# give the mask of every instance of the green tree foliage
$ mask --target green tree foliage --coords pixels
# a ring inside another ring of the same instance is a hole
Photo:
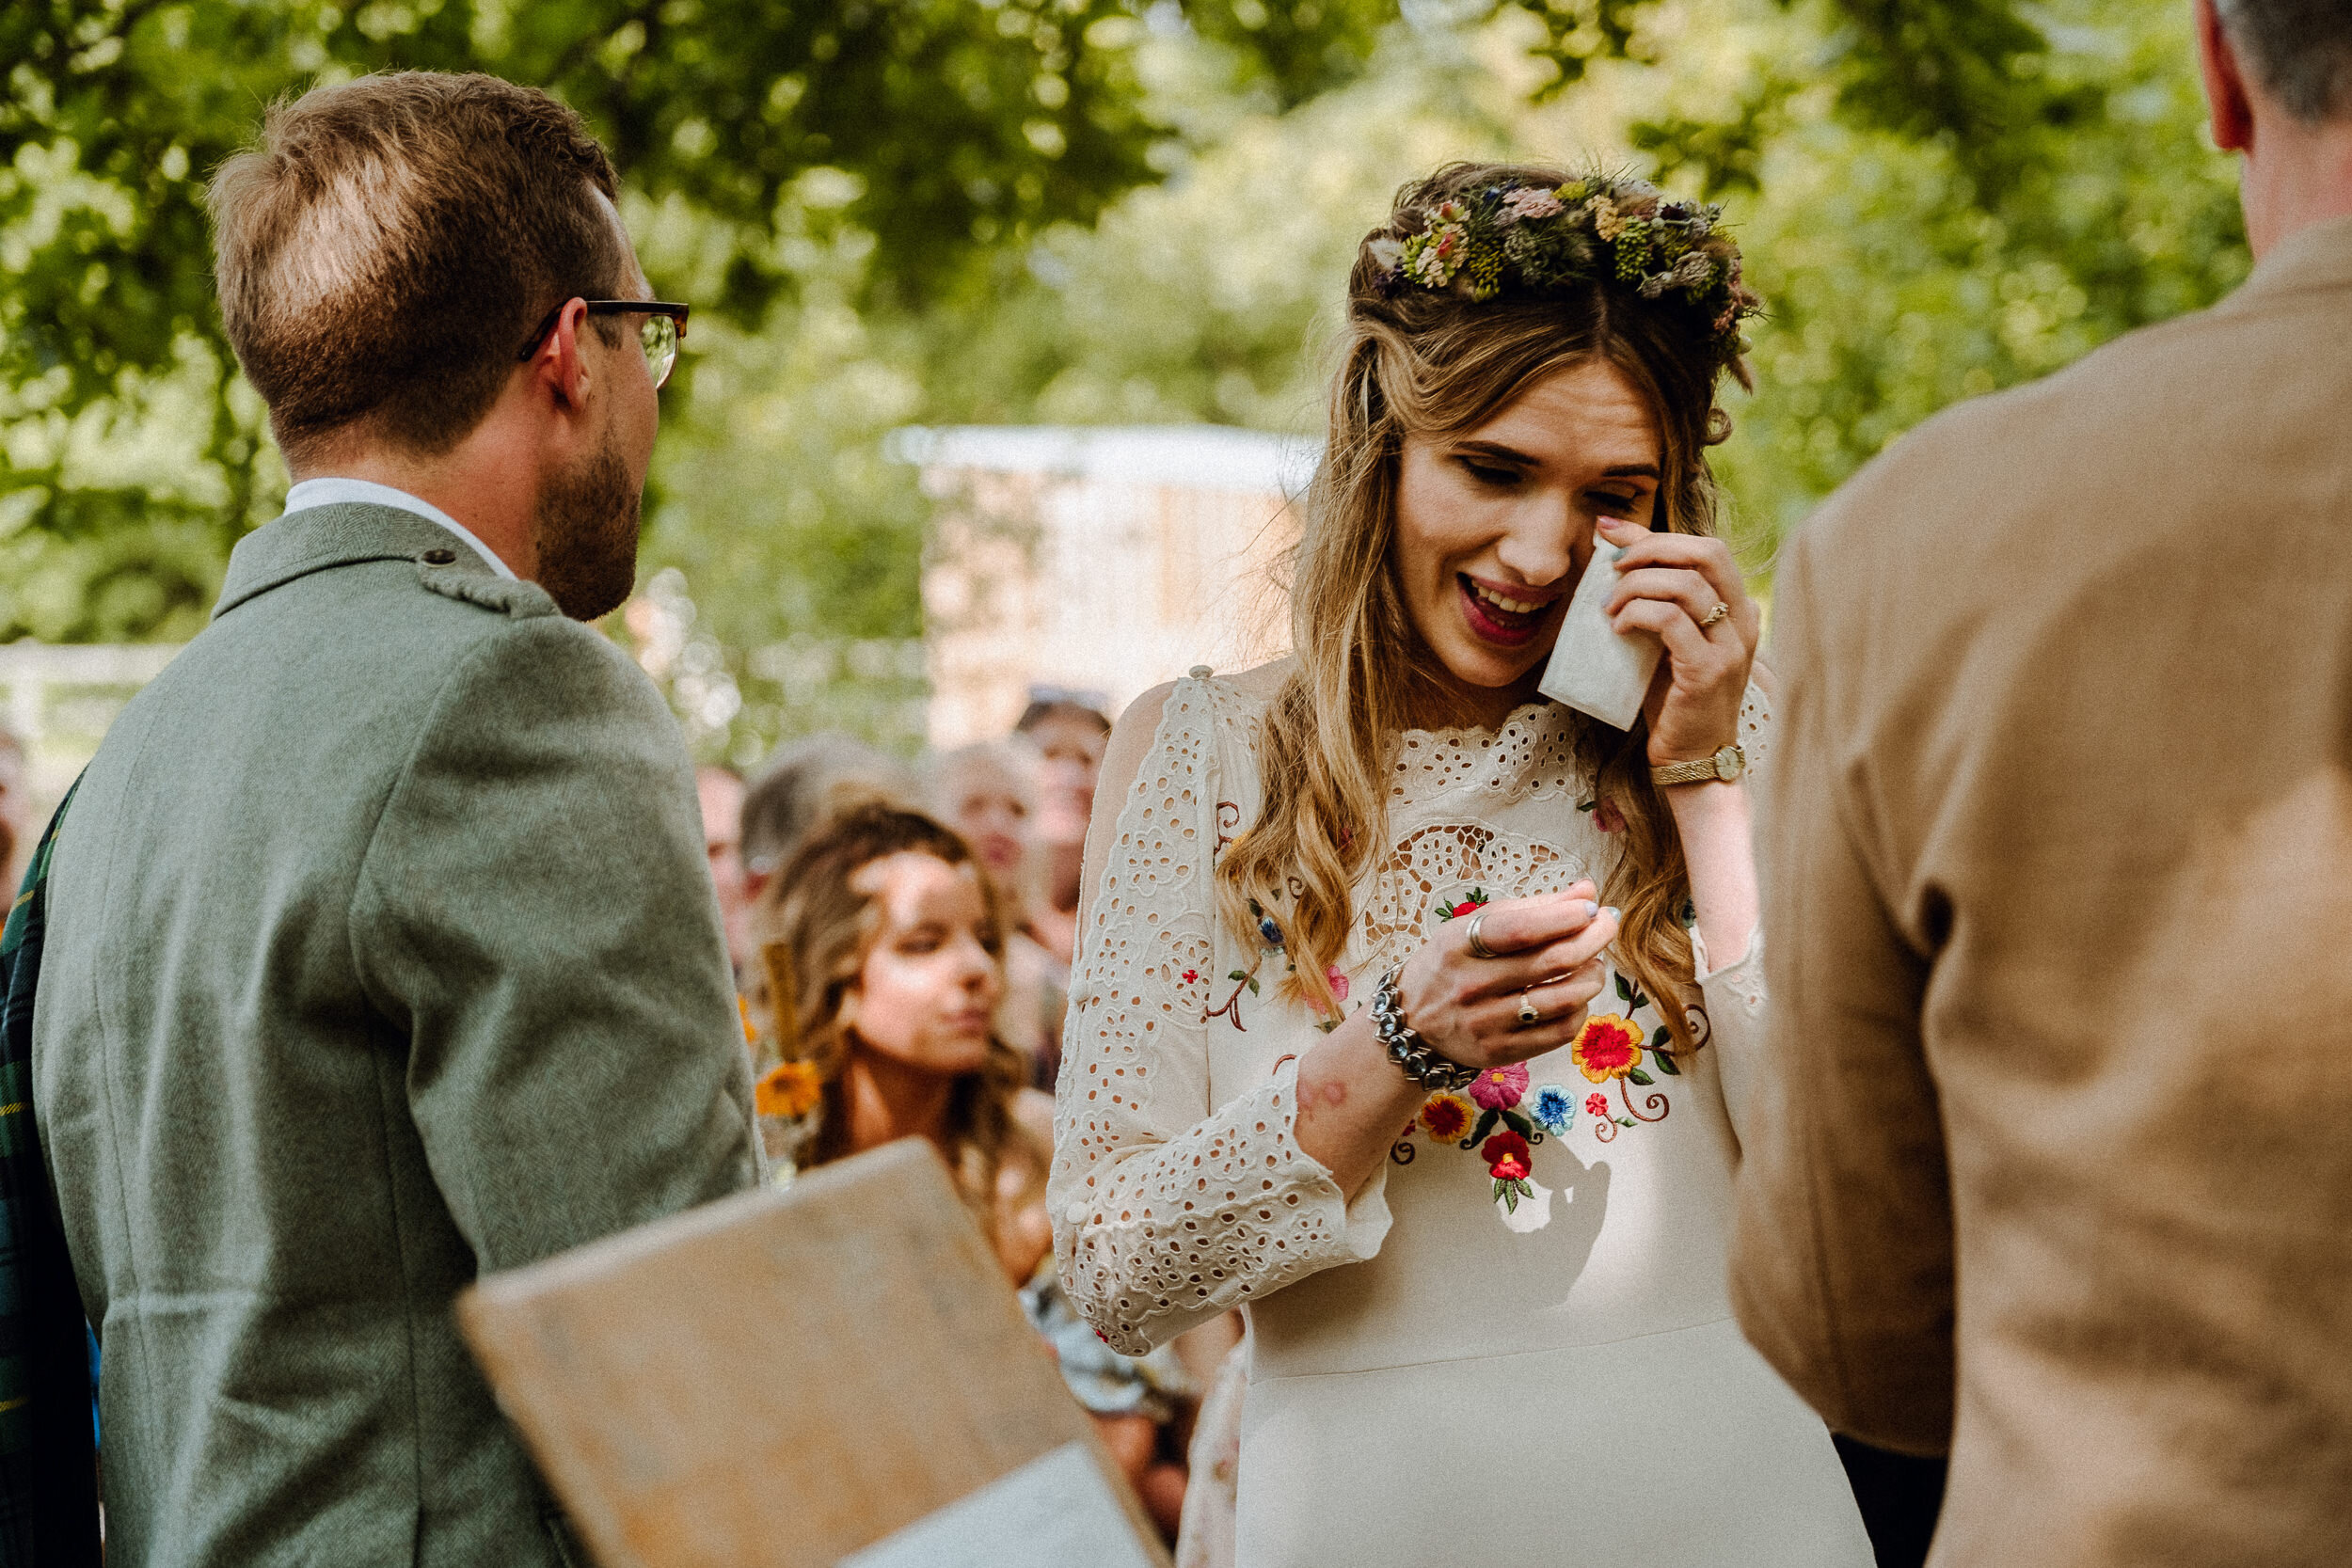
[[[625,164],[626,215],[658,288],[700,307],[657,459],[645,566],[683,571],[698,620],[746,684],[739,752],[785,704],[758,691],[750,649],[829,638],[881,643],[917,636],[924,497],[881,442],[904,422],[1213,420],[1311,432],[1319,423],[1320,356],[1352,246],[1403,180],[1452,156],[1600,156],[1645,166],[1677,188],[1728,201],[1772,312],[1753,332],[1760,385],[1719,460],[1759,565],[1781,532],[1884,442],[1954,400],[2049,372],[2122,330],[2211,302],[2245,272],[2228,163],[2202,144],[2185,8],[2128,0],[21,0],[0,10],[0,639],[183,638],[201,624],[230,543],[274,513],[284,482],[260,410],[218,338],[200,183],[275,95],[388,65],[475,68],[549,85],[583,109]]]

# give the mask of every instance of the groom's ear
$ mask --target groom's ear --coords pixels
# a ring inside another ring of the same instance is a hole
[[[2246,153],[2253,151],[2254,118],[2250,95],[2238,54],[2219,15],[2215,0],[2195,0],[2201,71],[2209,108],[2209,126],[2213,140],[2220,150]]]

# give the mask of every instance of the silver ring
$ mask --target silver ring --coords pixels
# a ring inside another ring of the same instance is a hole
[[[1713,608],[1698,624],[1702,630],[1709,628],[1723,620],[1730,613],[1730,607],[1725,603],[1719,601]]]
[[[1481,929],[1486,911],[1482,910],[1470,918],[1467,930],[1467,947],[1470,956],[1478,959],[1488,960],[1498,958],[1501,955],[1487,945],[1482,938]]]
[[[1524,1027],[1534,1025],[1541,1021],[1541,1013],[1534,1003],[1531,991],[1523,991],[1518,1012],[1518,1022]]]

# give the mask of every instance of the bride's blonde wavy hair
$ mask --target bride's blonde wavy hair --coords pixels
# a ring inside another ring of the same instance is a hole
[[[1748,384],[1745,365],[1689,315],[1654,307],[1630,287],[1600,282],[1485,300],[1396,284],[1374,245],[1419,232],[1431,208],[1493,186],[1565,186],[1573,175],[1538,166],[1454,164],[1401,190],[1388,223],[1365,237],[1350,277],[1343,356],[1330,391],[1327,445],[1306,499],[1304,529],[1290,563],[1295,666],[1262,718],[1263,811],[1216,864],[1220,917],[1248,944],[1259,942],[1258,903],[1279,923],[1294,991],[1320,1011],[1337,1009],[1326,972],[1343,955],[1359,878],[1387,844],[1387,773],[1417,696],[1431,696],[1426,649],[1414,628],[1391,562],[1400,456],[1406,436],[1453,436],[1484,423],[1543,377],[1598,358],[1617,368],[1648,404],[1661,437],[1661,477],[1651,525],[1695,535],[1713,532],[1718,497],[1705,450],[1728,436],[1731,422],[1714,399],[1724,370]],[[1683,913],[1689,896],[1687,866],[1669,811],[1648,776],[1645,722],[1623,733],[1578,714],[1568,727],[1578,763],[1623,817],[1622,850],[1602,893],[1623,914],[1613,960],[1655,1000],[1678,1053],[1696,1047],[1693,953]]]

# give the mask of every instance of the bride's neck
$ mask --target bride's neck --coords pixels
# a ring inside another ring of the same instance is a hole
[[[1497,688],[1476,687],[1459,680],[1425,649],[1419,649],[1410,666],[1412,675],[1406,696],[1407,727],[1435,731],[1451,728],[1499,729],[1517,708],[1540,699],[1536,687],[1542,675],[1541,665],[1508,686]]]

